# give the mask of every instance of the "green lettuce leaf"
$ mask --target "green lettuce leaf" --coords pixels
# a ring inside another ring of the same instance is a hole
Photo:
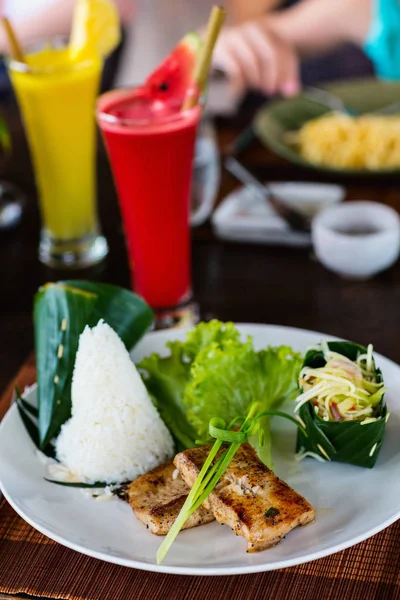
[[[149,393],[163,420],[169,429],[174,439],[177,451],[194,447],[197,438],[195,430],[188,420],[187,415],[187,409],[183,402],[184,391],[190,379],[190,364],[185,355],[184,344],[177,342],[171,342],[167,344],[171,352],[170,356],[164,358],[155,353],[144,359],[137,365]]]
[[[185,391],[184,402],[188,408],[188,417],[201,438],[207,436],[209,422],[212,417],[219,417],[228,422],[239,416],[245,417],[252,403],[257,402],[259,407],[258,411],[275,410],[287,399],[297,393],[297,378],[303,357],[287,346],[272,347],[256,352],[250,339],[244,343],[230,340],[222,348],[215,343],[205,349],[196,357],[191,369],[192,379]],[[271,465],[270,417],[264,416],[261,423],[264,433],[262,445],[257,435],[250,440],[260,457],[266,464]]]
[[[294,399],[298,393],[297,381],[302,362],[302,355],[293,351],[290,347],[286,346],[275,347],[271,347],[258,353],[264,375],[263,406],[262,410],[278,410],[285,400]],[[264,433],[264,442],[261,444],[258,436],[253,437],[250,441],[262,461],[271,468],[272,466],[272,445],[270,425],[270,416],[264,416],[260,422],[261,427]]]
[[[225,343],[223,349],[215,342],[201,351],[192,364],[191,371],[192,378],[185,390],[184,401],[188,411],[188,418],[195,428],[199,437],[203,438],[207,437],[210,418],[220,417],[227,423],[238,416],[245,416],[248,408],[253,401],[260,397],[260,377],[253,375],[257,372],[259,365],[257,355],[254,350],[252,340],[243,343],[232,341]]]
[[[207,323],[201,322],[195,328],[188,332],[186,339],[183,343],[185,354],[189,359],[193,360],[200,352],[214,343],[223,348],[226,343],[240,341],[240,334],[234,323],[230,322],[224,323],[215,319]]]
[[[148,390],[164,421],[172,433],[178,450],[195,446],[198,439],[207,439],[210,418],[219,417],[228,423],[237,417],[245,417],[252,403],[257,401],[260,412],[266,410],[276,410],[285,399],[297,393],[297,378],[303,357],[286,346],[255,351],[251,337],[241,343],[239,332],[233,323],[223,323],[214,320],[208,323],[202,323],[188,333],[185,342],[173,342],[168,345],[171,355],[164,358],[155,353],[138,364]],[[263,417],[264,443],[256,436],[251,441],[265,463],[271,465],[270,417]]]
[[[155,353],[144,359],[137,365],[142,374],[143,379],[155,405],[174,438],[177,451],[194,447],[198,436],[198,432],[188,419],[188,409],[184,402],[185,390],[191,379],[191,367],[197,355],[206,348],[215,343],[222,347],[230,341],[239,340],[240,335],[233,323],[224,323],[217,320],[213,320],[207,323],[202,323],[187,333],[185,342],[171,342],[167,344],[171,354],[167,357],[162,357]]]

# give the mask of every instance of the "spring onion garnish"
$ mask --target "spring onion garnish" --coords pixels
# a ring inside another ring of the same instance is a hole
[[[209,434],[215,441],[178,516],[166,537],[157,551],[157,565],[162,562],[179,532],[189,518],[203,503],[216,486],[242,443],[246,442],[250,437],[257,433],[262,437],[260,421],[261,417],[274,415],[286,418],[298,426],[306,437],[306,432],[298,420],[283,412],[277,411],[267,411],[257,412],[259,408],[258,403],[252,403],[245,419],[238,417],[232,420],[227,427],[223,419],[216,417],[211,419],[209,423]],[[237,430],[233,430],[240,423],[241,427]],[[223,444],[230,444],[226,448]]]
[[[328,344],[323,341],[320,346],[327,364],[322,367],[316,367],[304,366],[300,373],[299,383],[303,391],[296,400],[296,412],[304,404],[311,401],[318,417],[325,421],[332,421],[355,420],[372,422],[377,419],[377,409],[386,390],[382,382],[377,381],[373,355],[373,345],[369,345],[366,353],[360,354],[354,362],[345,356],[329,349]]]

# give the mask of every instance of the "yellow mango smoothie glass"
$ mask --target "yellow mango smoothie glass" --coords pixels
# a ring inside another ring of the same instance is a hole
[[[106,240],[99,233],[96,203],[95,165],[96,153],[96,128],[94,115],[95,101],[98,93],[103,61],[100,57],[73,59],[67,46],[59,46],[54,42],[34,51],[29,52],[24,56],[25,62],[9,60],[8,69],[20,108],[26,131],[34,168],[39,197],[39,202],[43,225],[39,249],[39,257],[42,262],[54,268],[85,267],[101,261],[108,252]]]

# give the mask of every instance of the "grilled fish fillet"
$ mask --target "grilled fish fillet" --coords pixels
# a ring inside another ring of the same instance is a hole
[[[297,526],[307,524],[314,520],[315,514],[313,507],[301,496],[280,479],[260,461],[250,445],[244,443],[239,449],[216,487],[203,506],[210,507],[217,521],[230,527],[236,535],[242,536],[248,541],[247,552],[261,551],[276,544]],[[192,486],[209,452],[209,445],[180,452],[173,461],[187,484]]]
[[[176,469],[173,463],[166,463],[135,480],[124,491],[123,496],[130,504],[139,520],[145,524],[155,535],[166,535],[179,514],[189,492],[189,488],[178,473],[173,474]],[[214,520],[213,512],[201,506],[188,520],[183,527],[185,529],[204,524]]]

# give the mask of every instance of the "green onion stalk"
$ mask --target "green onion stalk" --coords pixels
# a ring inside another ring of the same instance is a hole
[[[200,507],[217,485],[241,445],[254,435],[258,433],[261,446],[264,438],[264,433],[259,420],[265,416],[279,416],[290,420],[302,430],[303,435],[307,436],[306,432],[300,423],[293,417],[283,412],[277,411],[259,411],[259,403],[254,402],[250,407],[246,417],[237,417],[230,422],[228,427],[222,418],[216,417],[212,418],[209,423],[209,435],[215,440],[195,482],[178,516],[166,537],[157,551],[157,565],[162,562],[180,531],[191,515]],[[217,457],[222,447],[229,444],[218,458]]]

